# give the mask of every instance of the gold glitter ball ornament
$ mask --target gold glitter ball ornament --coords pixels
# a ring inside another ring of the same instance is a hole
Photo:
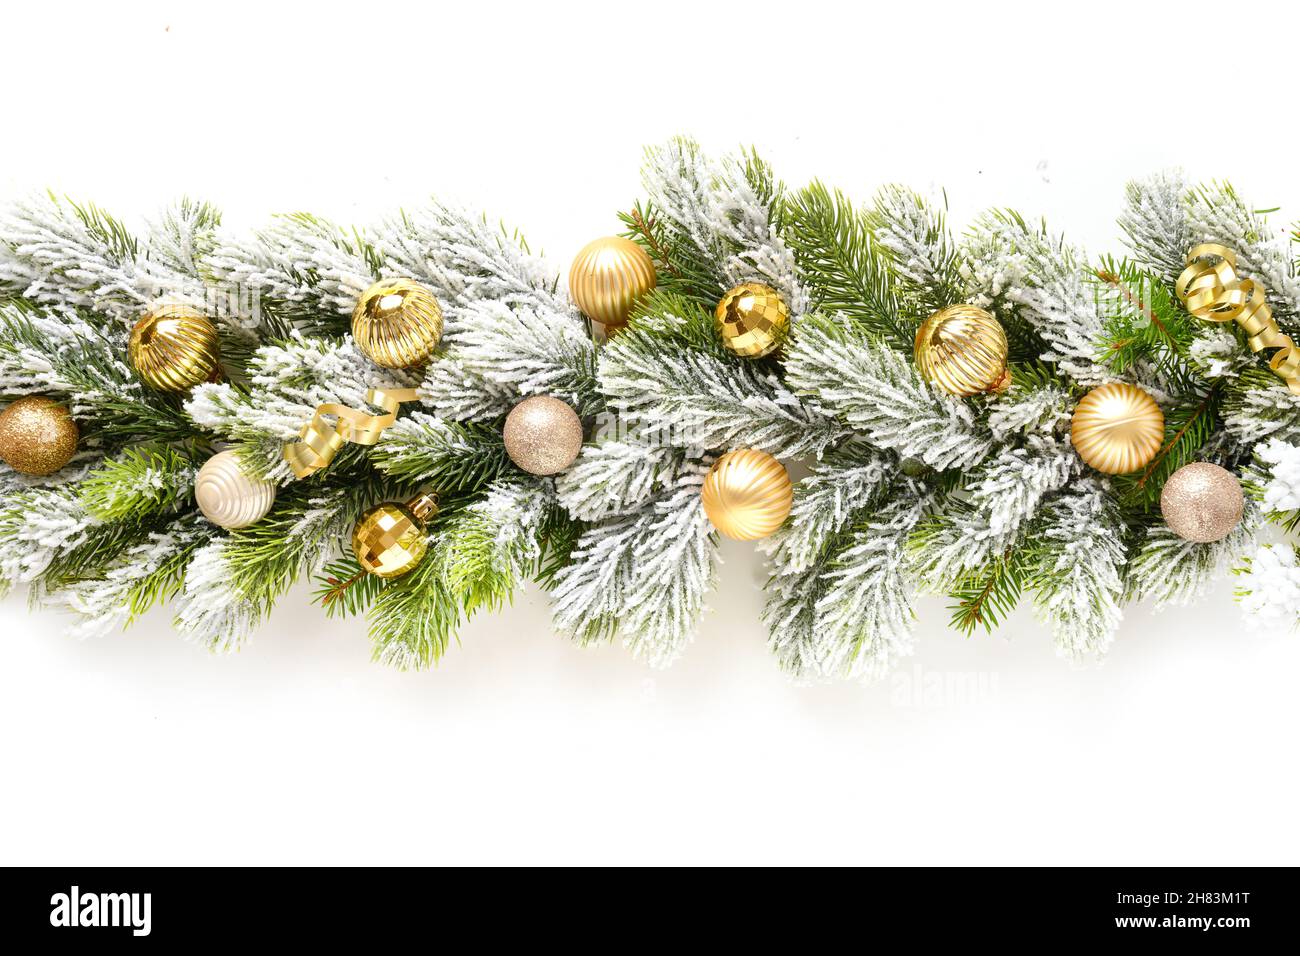
[[[932,314],[918,329],[914,343],[914,357],[922,377],[950,395],[961,397],[1005,390],[1010,384],[1008,365],[1008,342],[1004,330],[995,317],[985,310],[969,304],[958,304]]]
[[[653,260],[636,242],[622,237],[604,237],[593,241],[584,247],[573,260],[569,276],[569,288],[571,297],[585,315],[608,328],[625,325],[636,301],[656,287],[657,277]]]
[[[1241,522],[1244,506],[1244,495],[1239,480],[1229,471],[1215,464],[1204,462],[1187,464],[1174,472],[1165,483],[1160,498],[1161,511],[1169,528],[1186,540],[1197,543],[1216,542],[1226,537]]]
[[[388,368],[409,368],[423,363],[429,359],[440,342],[443,330],[443,315],[439,304],[431,291],[415,281],[403,278],[389,278],[374,283],[361,295],[352,315],[352,334],[358,349],[377,365]]]
[[[14,401],[0,412],[0,458],[17,472],[35,476],[46,476],[62,469],[73,457],[77,449],[79,430],[65,406],[43,396],[28,396]]]
[[[1088,466],[1107,474],[1124,474],[1136,471],[1150,463],[1162,446],[1164,439],[1164,415],[1154,399],[1139,387],[1126,383],[1111,383],[1094,388],[1081,399],[1073,414],[1071,425],[1071,441],[1076,451]]]
[[[133,328],[128,343],[129,358],[138,375],[150,387],[163,392],[184,392],[201,383],[216,380],[220,373],[220,350],[218,334],[215,324],[195,307],[181,304],[163,305],[148,309]]]
[[[219,527],[232,530],[248,527],[258,521],[268,513],[275,499],[275,484],[250,475],[234,451],[223,451],[210,458],[200,469],[195,480],[195,496],[199,509],[208,520]]]
[[[738,540],[755,540],[768,536],[779,528],[790,513],[793,497],[792,483],[784,466],[770,454],[756,449],[742,449],[726,453],[715,462],[704,481],[701,494],[704,510],[711,523],[723,535]]]
[[[583,427],[580,419],[571,407],[561,400],[548,396],[532,396],[523,400],[511,410],[505,422],[503,435],[507,453],[513,462],[524,471],[540,476],[551,475],[565,470],[572,464],[580,452],[583,440]]]
[[[385,502],[368,509],[358,520],[352,538],[352,547],[357,560],[365,571],[382,578],[396,578],[409,572],[419,564],[427,550],[426,522],[437,510],[436,498],[422,493],[405,503]]]
[[[776,350],[781,344],[788,330],[790,318],[789,309],[777,291],[760,283],[748,282],[732,288],[721,299],[715,309],[715,324],[725,347],[734,354],[747,358],[761,358]]]

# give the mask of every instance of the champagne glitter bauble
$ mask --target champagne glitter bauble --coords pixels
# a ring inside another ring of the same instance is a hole
[[[387,502],[375,506],[366,511],[357,522],[352,538],[352,547],[357,560],[365,571],[382,578],[394,578],[406,574],[419,564],[427,551],[427,534],[425,523],[437,510],[436,498],[423,493],[405,503]]]
[[[220,351],[218,334],[215,324],[201,312],[191,306],[175,304],[155,306],[147,311],[132,329],[128,345],[130,361],[141,379],[152,388],[165,392],[184,392],[201,383],[219,378]]]
[[[776,290],[759,283],[749,282],[732,288],[722,298],[715,308],[715,324],[725,347],[734,354],[747,358],[758,358],[768,355],[780,346],[788,330],[790,318],[789,309]]]
[[[704,510],[711,523],[723,535],[738,540],[753,540],[765,537],[778,529],[790,513],[793,497],[792,483],[784,466],[768,453],[753,449],[743,449],[726,453],[717,460],[705,478],[701,493]]]
[[[569,293],[584,315],[608,327],[624,326],[637,300],[655,288],[657,279],[654,263],[650,257],[637,243],[622,237],[608,237],[595,240],[583,248],[574,259],[569,276]]]
[[[1008,365],[1008,342],[1002,326],[989,312],[972,305],[961,304],[948,307],[933,314],[918,329],[914,343],[915,360],[922,377],[950,395],[961,397],[1005,390],[1010,384]]]
[[[583,426],[577,414],[563,401],[547,396],[532,396],[523,400],[511,410],[505,422],[503,435],[507,453],[514,463],[524,471],[541,476],[556,474],[568,468],[579,454],[583,440]]]
[[[358,349],[377,365],[389,368],[407,368],[421,364],[428,360],[440,342],[443,330],[443,315],[439,304],[431,291],[414,281],[402,278],[390,278],[373,283],[360,297],[352,315],[352,334]]]
[[[1164,416],[1154,399],[1139,387],[1125,383],[1111,383],[1094,388],[1080,400],[1073,414],[1071,425],[1071,441],[1077,453],[1090,467],[1107,474],[1123,474],[1136,471],[1148,465],[1161,448],[1164,438]]]
[[[1165,483],[1160,500],[1161,511],[1169,528],[1186,540],[1198,543],[1208,543],[1222,540],[1237,526],[1243,516],[1244,494],[1239,481],[1232,473],[1214,463],[1198,462],[1186,465],[1174,472]]]
[[[268,513],[275,499],[275,485],[249,474],[234,451],[225,451],[212,456],[200,469],[195,480],[195,496],[199,509],[209,521],[220,527],[233,530],[246,527],[258,521]]]
[[[46,397],[28,396],[14,401],[0,412],[0,458],[16,471],[33,476],[46,476],[60,470],[71,460],[77,449],[79,430],[66,407]]]

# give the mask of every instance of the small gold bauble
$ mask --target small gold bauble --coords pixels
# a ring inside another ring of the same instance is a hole
[[[568,468],[579,454],[583,440],[583,429],[581,421],[573,409],[561,400],[548,396],[532,396],[523,400],[511,410],[505,422],[503,434],[506,451],[513,462],[524,471],[541,476],[556,474]]]
[[[950,395],[961,397],[1005,390],[1010,384],[1008,365],[1008,342],[1003,328],[992,314],[973,305],[960,304],[945,308],[931,315],[918,329],[914,343],[915,361],[922,377]]]
[[[1162,446],[1164,439],[1164,416],[1154,399],[1139,387],[1125,383],[1111,383],[1094,388],[1081,399],[1073,414],[1071,426],[1071,441],[1077,453],[1090,467],[1107,474],[1124,474],[1139,470],[1151,462]]]
[[[16,400],[0,412],[0,458],[16,471],[33,476],[46,476],[62,469],[73,457],[77,449],[79,430],[65,406],[43,396],[29,396]]]
[[[725,347],[739,357],[758,358],[768,355],[780,346],[788,330],[790,318],[789,309],[777,291],[760,283],[748,282],[732,288],[722,298],[715,308],[715,324]]]
[[[365,571],[382,578],[396,578],[409,572],[419,564],[427,551],[427,534],[425,523],[437,510],[436,498],[423,493],[405,503],[385,502],[371,508],[362,514],[355,527],[352,539],[352,547],[357,560]]]
[[[1161,511],[1169,528],[1186,540],[1197,543],[1208,543],[1222,540],[1239,524],[1244,510],[1244,496],[1239,480],[1229,471],[1212,463],[1199,462],[1186,465],[1174,472],[1165,483],[1160,498]]]
[[[234,451],[223,451],[210,458],[200,469],[195,480],[195,497],[200,510],[208,520],[219,527],[234,530],[254,524],[269,512],[275,497],[275,487],[272,483],[250,475]]]
[[[621,237],[605,237],[593,241],[583,248],[574,259],[569,276],[570,295],[581,311],[594,321],[609,327],[624,326],[637,300],[655,288],[657,279],[654,263],[648,254],[634,241]]]
[[[705,513],[715,528],[725,536],[738,540],[755,540],[765,537],[778,529],[790,513],[793,499],[792,483],[784,466],[770,454],[756,449],[742,449],[726,453],[715,462],[704,481],[701,494]]]
[[[216,380],[220,373],[220,350],[218,333],[215,324],[195,307],[181,304],[164,304],[149,309],[134,326],[129,339],[128,350],[131,364],[145,383],[158,391],[182,392],[206,381]]]
[[[377,365],[389,368],[408,368],[426,362],[439,344],[443,330],[443,316],[440,306],[432,292],[419,283],[403,278],[389,278],[373,283],[359,298],[352,317],[352,334],[358,349]]]

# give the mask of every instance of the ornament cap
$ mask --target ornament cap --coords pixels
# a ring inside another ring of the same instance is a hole
[[[422,493],[413,497],[406,502],[406,507],[417,520],[425,522],[438,512],[438,502],[436,496],[430,493]]]

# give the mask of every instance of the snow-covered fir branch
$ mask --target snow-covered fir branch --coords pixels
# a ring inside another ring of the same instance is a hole
[[[679,447],[642,440],[637,435],[624,439],[615,438],[585,446],[575,464],[556,478],[559,501],[572,516],[581,521],[597,521],[635,511],[675,479],[686,462],[685,454]]]
[[[1242,519],[1235,529],[1222,540],[1206,544],[1194,543],[1181,538],[1164,524],[1153,524],[1146,530],[1130,564],[1128,582],[1129,595],[1134,599],[1151,601],[1156,608],[1188,604],[1202,596],[1217,574],[1233,564],[1236,559],[1245,553],[1259,526],[1260,515],[1258,507],[1248,499]]]
[[[971,403],[944,395],[925,382],[907,357],[885,344],[822,317],[811,317],[799,326],[787,351],[785,365],[787,382],[815,405],[864,433],[874,445],[920,460],[937,469],[970,467],[987,457],[993,446],[992,437],[980,422]]]
[[[594,524],[580,536],[567,565],[557,575],[553,598],[553,621],[557,630],[584,644],[621,636],[625,645],[655,666],[666,666],[678,656],[691,639],[715,577],[715,551],[712,527],[703,511],[699,491],[709,463],[704,460],[683,471],[672,485],[631,513]]]
[[[1264,543],[1256,546],[1251,554],[1244,558],[1238,572],[1238,582],[1235,594],[1251,627],[1272,632],[1282,630],[1292,632],[1300,625],[1300,566],[1295,547],[1288,543]]]
[[[901,186],[888,186],[878,193],[870,220],[874,237],[880,248],[886,252],[898,281],[909,288],[918,317],[964,300],[965,292],[960,253],[948,230],[944,215],[918,194]]]

